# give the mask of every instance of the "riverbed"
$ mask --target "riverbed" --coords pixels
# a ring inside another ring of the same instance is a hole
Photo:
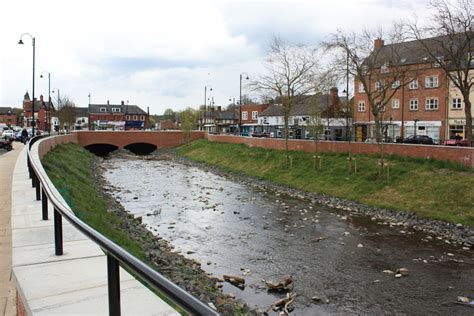
[[[286,194],[284,190],[256,181],[215,172],[205,168],[169,160],[111,158],[103,161],[106,171],[104,176],[114,196],[130,212],[141,219],[149,230],[170,242],[175,251],[201,262],[204,271],[219,277],[225,274],[236,275],[245,278],[245,287],[241,289],[227,282],[222,286],[224,291],[244,300],[251,306],[264,310],[286,294],[267,291],[264,280],[280,281],[290,274],[294,280],[292,290],[296,295],[294,315],[330,315],[338,313],[390,314],[394,313],[456,315],[473,313],[474,309],[457,304],[458,296],[474,298],[474,256],[472,251],[448,244],[432,236],[422,234],[405,227],[388,227],[375,223],[365,216],[351,214],[314,203],[300,196]],[[406,268],[409,275],[395,276],[399,268]]]

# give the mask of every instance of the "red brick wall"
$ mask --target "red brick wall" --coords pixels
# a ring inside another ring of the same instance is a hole
[[[39,143],[38,150],[38,154],[41,160],[50,150],[51,150],[60,144],[73,143],[77,143],[77,136],[74,132],[73,134],[63,135],[52,137],[47,138],[43,140]]]
[[[384,153],[417,158],[433,158],[439,160],[444,160],[457,162],[469,167],[474,168],[474,148],[438,146],[424,145],[401,144],[384,144]],[[270,149],[285,150],[285,143],[284,139],[267,138],[258,138],[222,135],[207,135],[208,141],[234,143],[242,143],[250,147],[258,147]],[[358,143],[319,141],[319,149],[324,152],[348,152],[350,148],[354,154],[377,154],[379,151],[379,145],[366,143]],[[314,152],[314,142],[306,140],[289,140],[289,149],[310,152]]]

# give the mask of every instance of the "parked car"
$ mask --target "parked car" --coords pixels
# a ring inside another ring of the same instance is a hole
[[[252,135],[252,137],[262,137],[266,138],[270,137],[270,133],[262,132],[254,132]]]
[[[418,144],[433,145],[434,143],[433,139],[431,137],[424,135],[411,135],[403,139],[403,143],[408,144]]]
[[[15,134],[13,130],[7,129],[9,130],[4,130],[2,136],[2,138],[7,139],[11,139],[9,138],[13,139]]]
[[[466,139],[450,139],[445,141],[444,145],[449,146],[460,146],[467,147],[468,145],[468,140]]]

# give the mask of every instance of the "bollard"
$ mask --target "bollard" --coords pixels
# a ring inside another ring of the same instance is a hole
[[[62,223],[62,217],[60,213],[55,208],[54,211],[54,225],[55,245],[55,255],[59,256],[64,254],[63,253],[63,244]]]
[[[120,283],[119,264],[118,260],[109,254],[107,254],[107,264],[108,286],[108,293],[109,311],[109,315],[114,316],[120,316],[121,312],[120,301]]]
[[[43,187],[42,194],[42,220],[48,220],[48,202],[46,194]]]

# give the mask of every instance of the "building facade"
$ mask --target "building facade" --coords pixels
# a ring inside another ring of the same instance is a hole
[[[462,94],[452,81],[449,81],[448,113],[448,119],[446,135],[446,139],[454,139],[458,136],[465,139],[466,124],[465,105]],[[469,99],[471,103],[471,113],[474,113],[474,89],[471,89]],[[469,77],[471,81],[474,81],[474,70],[470,70]]]
[[[89,111],[88,119],[89,123],[89,129],[96,129],[105,130],[109,129],[114,130],[123,130],[144,129],[148,127],[149,123],[149,114],[136,105],[129,105],[121,101],[121,104],[111,104],[108,100],[106,104],[89,104]]]

